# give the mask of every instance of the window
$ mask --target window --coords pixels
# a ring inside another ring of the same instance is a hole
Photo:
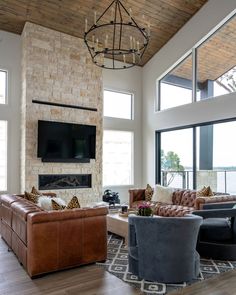
[[[167,132],[163,132],[161,135],[161,181],[162,185],[167,186],[182,188],[193,188],[192,176],[193,170],[193,153],[190,151],[193,151],[193,132],[191,128],[185,129]]]
[[[6,104],[7,100],[7,72],[3,70],[0,70],[0,104]]]
[[[192,55],[190,55],[178,66],[175,68],[163,78],[159,82],[159,109],[162,110],[193,102],[192,101]]]
[[[201,91],[200,99],[205,99],[211,97],[215,97],[221,95],[228,94],[236,91],[236,57],[235,53],[236,41],[236,33],[235,29],[236,25],[236,16],[230,20],[197,49],[197,81],[198,87]]]
[[[108,90],[104,90],[104,116],[109,117],[124,119],[128,119],[131,120],[133,115],[132,113],[133,95],[128,93],[117,92]]]
[[[104,130],[103,141],[103,186],[128,185],[133,185],[133,132],[124,131]]]
[[[214,124],[210,124],[205,126],[197,127],[197,188],[201,188],[202,186],[207,184],[211,186],[214,191],[222,192],[226,192],[232,194],[236,194],[236,159],[235,157],[236,143],[232,135],[236,133],[236,121],[222,123]]]
[[[158,110],[162,110],[186,104],[196,100],[197,101],[231,93],[236,91],[236,57],[235,53],[236,43],[236,33],[235,29],[236,25],[236,17],[235,15],[198,47],[193,49],[197,58],[192,59],[192,55],[189,56],[176,67],[158,81],[157,87],[158,99]],[[192,77],[193,68],[196,73],[196,77]],[[194,88],[196,88],[196,94],[192,92]],[[197,86],[193,88],[193,84]]]
[[[7,189],[7,121],[0,121],[0,191],[6,191]]]
[[[236,120],[227,122],[215,122],[207,124],[203,124],[177,130],[157,132],[156,150],[161,152],[157,154],[156,171],[156,182],[168,186],[183,188],[190,188],[200,189],[204,186],[210,185],[213,191],[234,194],[236,194],[236,156],[235,158],[236,143],[233,135],[236,133]]]

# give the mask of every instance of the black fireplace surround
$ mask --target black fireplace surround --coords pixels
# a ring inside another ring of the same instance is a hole
[[[52,174],[44,174],[38,176],[39,190],[48,190],[69,189],[90,188],[91,188],[91,184],[92,180],[91,174],[56,174],[58,175]]]

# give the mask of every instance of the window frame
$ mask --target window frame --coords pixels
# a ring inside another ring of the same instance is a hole
[[[104,133],[105,131],[122,132],[126,132],[131,134],[132,135],[131,138],[131,183],[129,184],[104,184],[103,182],[102,186],[105,187],[113,188],[116,187],[126,188],[133,187],[134,185],[134,142],[135,132],[132,130],[123,130],[111,128],[111,129],[106,128],[104,129],[103,130],[103,136],[104,138]],[[103,167],[103,174],[104,172],[104,165]],[[104,147],[104,143],[103,141],[103,145]]]
[[[5,92],[5,103],[0,103],[0,107],[5,106],[9,104],[9,71],[6,69],[0,66],[0,72],[5,72],[6,74]]]
[[[104,107],[105,103],[103,98],[103,116],[105,118],[117,120],[122,120],[133,121],[134,119],[134,93],[131,91],[130,91],[119,89],[112,88],[108,87],[104,87],[103,90],[103,96],[104,98],[104,92],[107,91],[111,92],[124,94],[132,96],[131,97],[131,117],[130,119],[126,118],[113,117],[109,116],[105,116],[104,113]]]

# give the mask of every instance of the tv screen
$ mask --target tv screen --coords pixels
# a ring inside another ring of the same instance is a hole
[[[89,162],[89,159],[95,159],[96,135],[96,126],[76,124],[46,121],[38,120],[38,150],[37,154],[39,158],[42,158],[42,161],[55,162]]]

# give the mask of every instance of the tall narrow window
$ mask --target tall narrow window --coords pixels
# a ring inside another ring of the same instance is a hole
[[[183,129],[174,131],[164,132],[161,133],[161,181],[162,185],[180,188],[193,188],[193,132],[191,128],[187,129]]]
[[[7,121],[0,121],[0,191],[6,191],[7,189]]]
[[[104,130],[103,143],[103,186],[128,185],[133,185],[133,132],[124,131]]]
[[[197,162],[197,188],[202,188],[203,185],[210,185],[213,190],[219,192],[226,192],[232,194],[236,194],[236,159],[235,157],[236,143],[232,135],[236,133],[236,121],[230,122],[206,125],[206,126],[197,127],[197,153],[198,157]]]
[[[104,90],[104,116],[106,117],[110,117],[122,119],[127,119],[131,120],[133,115],[132,112],[133,106],[132,108],[133,102],[133,95],[128,93],[117,92],[108,90]]]
[[[159,81],[159,109],[162,110],[182,105],[187,104],[192,102],[192,55],[190,55],[175,68]]]
[[[0,70],[0,104],[6,104],[7,100],[7,72],[3,70]]]

